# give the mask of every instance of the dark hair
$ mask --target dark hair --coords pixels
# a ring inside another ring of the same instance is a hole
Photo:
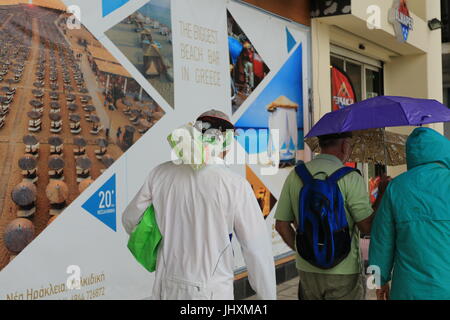
[[[347,138],[351,138],[353,137],[352,132],[345,132],[341,133],[324,135],[318,137],[319,141],[319,145],[321,149],[332,147],[338,144],[339,140],[342,139]]]

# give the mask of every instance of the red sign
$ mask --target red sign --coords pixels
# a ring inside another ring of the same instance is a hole
[[[349,79],[346,74],[335,67],[333,67],[331,72],[332,76],[331,82],[332,88],[332,109],[333,111],[341,109],[352,104],[356,102],[356,98],[353,87]]]

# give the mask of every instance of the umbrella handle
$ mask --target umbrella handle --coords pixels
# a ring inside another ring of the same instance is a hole
[[[422,122],[420,123],[420,127],[422,127],[423,123],[421,123],[427,118],[431,118],[431,115],[430,114],[422,116],[421,120]]]

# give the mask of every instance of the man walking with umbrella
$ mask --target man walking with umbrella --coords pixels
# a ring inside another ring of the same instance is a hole
[[[324,250],[330,255],[325,243],[322,239],[326,237],[327,228],[321,229],[314,222],[310,229],[319,228],[319,234],[312,237],[311,241],[303,246],[299,240],[299,225],[307,225],[309,221],[302,221],[299,210],[312,205],[309,201],[310,197],[303,198],[300,191],[311,183],[298,175],[298,169],[292,171],[289,175],[284,184],[275,215],[276,223],[276,229],[289,247],[297,252],[296,264],[300,277],[298,299],[305,300],[359,300],[364,299],[364,288],[359,245],[360,231],[366,234],[370,234],[372,221],[374,216],[362,176],[354,170],[343,169],[352,151],[351,132],[319,136],[321,154],[304,166],[313,179],[332,181],[333,177],[342,196],[343,207],[342,212],[346,219],[347,225],[345,237],[338,237],[339,232],[334,234],[336,240],[333,249],[347,246],[347,250],[330,266],[325,266],[306,257],[308,252],[313,250],[318,255]],[[331,215],[336,214],[337,207],[335,199]],[[315,232],[305,230],[305,234]],[[340,177],[335,176],[342,172]],[[379,194],[383,192],[382,186]]]

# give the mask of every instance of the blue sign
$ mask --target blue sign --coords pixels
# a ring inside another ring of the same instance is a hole
[[[128,2],[130,1],[128,0],[102,0],[102,11],[103,17],[104,17],[114,11],[121,7]]]
[[[115,174],[110,178],[82,205],[82,208],[116,232],[116,183]]]

